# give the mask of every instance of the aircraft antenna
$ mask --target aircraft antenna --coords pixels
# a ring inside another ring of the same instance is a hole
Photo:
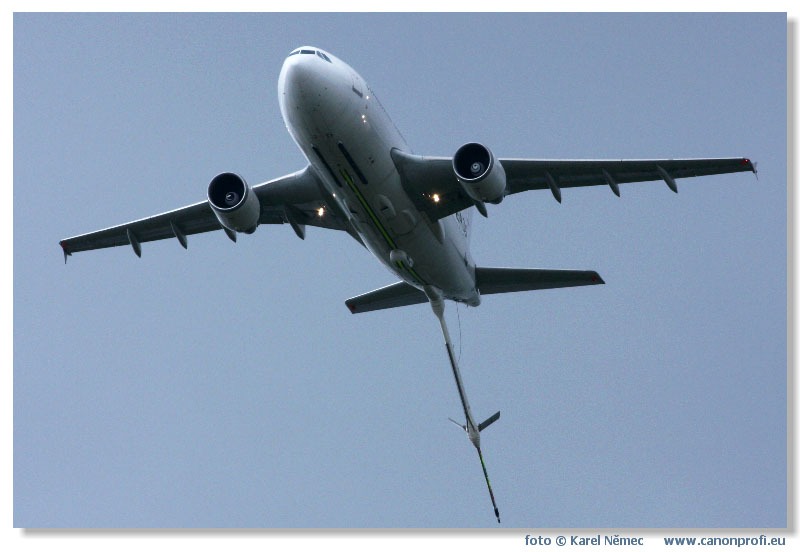
[[[477,449],[481,464],[483,472],[487,486],[494,510],[495,515],[498,523],[500,523],[500,515],[493,492],[481,450],[480,448]]]
[[[457,318],[458,322],[459,334],[459,349],[458,360],[460,361],[462,353],[462,342],[463,344],[462,335],[462,329],[460,317],[460,311],[459,304],[460,303],[456,302]]]
[[[439,320],[447,352],[462,405],[466,422],[462,425],[452,419],[449,420],[465,430],[470,441],[477,450],[484,476],[496,519],[500,524],[500,515],[490,482],[480,446],[480,433],[500,417],[500,411],[479,424],[475,423],[466,395],[444,315],[444,299],[440,290],[431,286],[425,286],[425,292],[430,302],[432,309]],[[460,327],[460,315],[459,317],[459,329]]]

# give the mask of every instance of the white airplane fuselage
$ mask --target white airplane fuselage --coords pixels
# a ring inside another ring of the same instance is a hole
[[[470,211],[449,216],[433,223],[412,204],[401,183],[401,178],[390,154],[393,149],[410,152],[409,147],[364,79],[347,64],[329,53],[313,47],[295,49],[285,61],[279,77],[278,88],[281,113],[289,132],[319,177],[328,206],[349,223],[364,245],[391,271],[404,281],[422,290],[433,288],[441,292],[444,297],[477,306],[480,300],[475,277],[475,264],[469,251]]]

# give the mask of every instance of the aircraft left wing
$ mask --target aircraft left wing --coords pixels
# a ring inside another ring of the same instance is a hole
[[[146,218],[65,239],[59,242],[63,250],[65,258],[75,252],[125,245],[130,245],[137,255],[141,257],[141,243],[175,237],[185,249],[188,235],[223,229],[234,242],[236,234],[222,226],[206,200],[194,204]],[[261,205],[259,224],[277,224],[290,223],[300,238],[304,237],[304,226],[308,225],[347,231],[346,223],[330,209],[324,209],[324,216],[319,216],[318,209],[325,206],[316,175],[310,166],[300,171],[257,185],[252,188]]]
[[[661,180],[677,193],[675,179],[738,172],[756,172],[755,164],[746,158],[702,158],[696,159],[602,160],[549,160],[527,159],[498,159],[506,175],[506,195],[532,190],[550,190],[560,203],[562,188],[608,185],[615,194],[620,196],[618,184]],[[451,157],[433,157],[421,156],[393,150],[392,155],[407,193],[419,210],[426,213],[432,222],[477,204],[466,193],[456,178]],[[478,205],[479,210],[486,207]]]

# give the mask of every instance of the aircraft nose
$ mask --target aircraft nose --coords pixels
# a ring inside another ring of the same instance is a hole
[[[305,56],[293,55],[286,59],[283,66],[282,73],[284,84],[284,89],[301,92],[313,87],[315,77],[312,65],[313,59],[306,59]]]
[[[306,103],[316,97],[320,96],[324,87],[322,76],[316,62],[315,56],[294,54],[287,58],[284,62],[279,80],[282,94],[290,103]]]
[[[307,53],[300,52],[291,54],[284,62],[279,79],[279,95],[283,114],[285,119],[292,119],[298,114],[314,117],[320,116],[329,117],[338,115],[343,108],[339,73],[331,62],[320,57],[312,50]]]

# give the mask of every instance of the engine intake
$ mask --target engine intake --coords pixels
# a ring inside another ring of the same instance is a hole
[[[253,233],[258,225],[260,214],[260,203],[256,195],[242,177],[234,173],[227,172],[217,175],[210,183],[208,189],[208,201],[215,215],[223,227],[236,232]]]
[[[453,169],[458,180],[468,195],[473,199],[481,202],[500,203],[505,195],[506,183],[506,177],[503,167],[494,157],[491,151],[484,145],[477,143],[467,143],[459,148],[453,158]]]

